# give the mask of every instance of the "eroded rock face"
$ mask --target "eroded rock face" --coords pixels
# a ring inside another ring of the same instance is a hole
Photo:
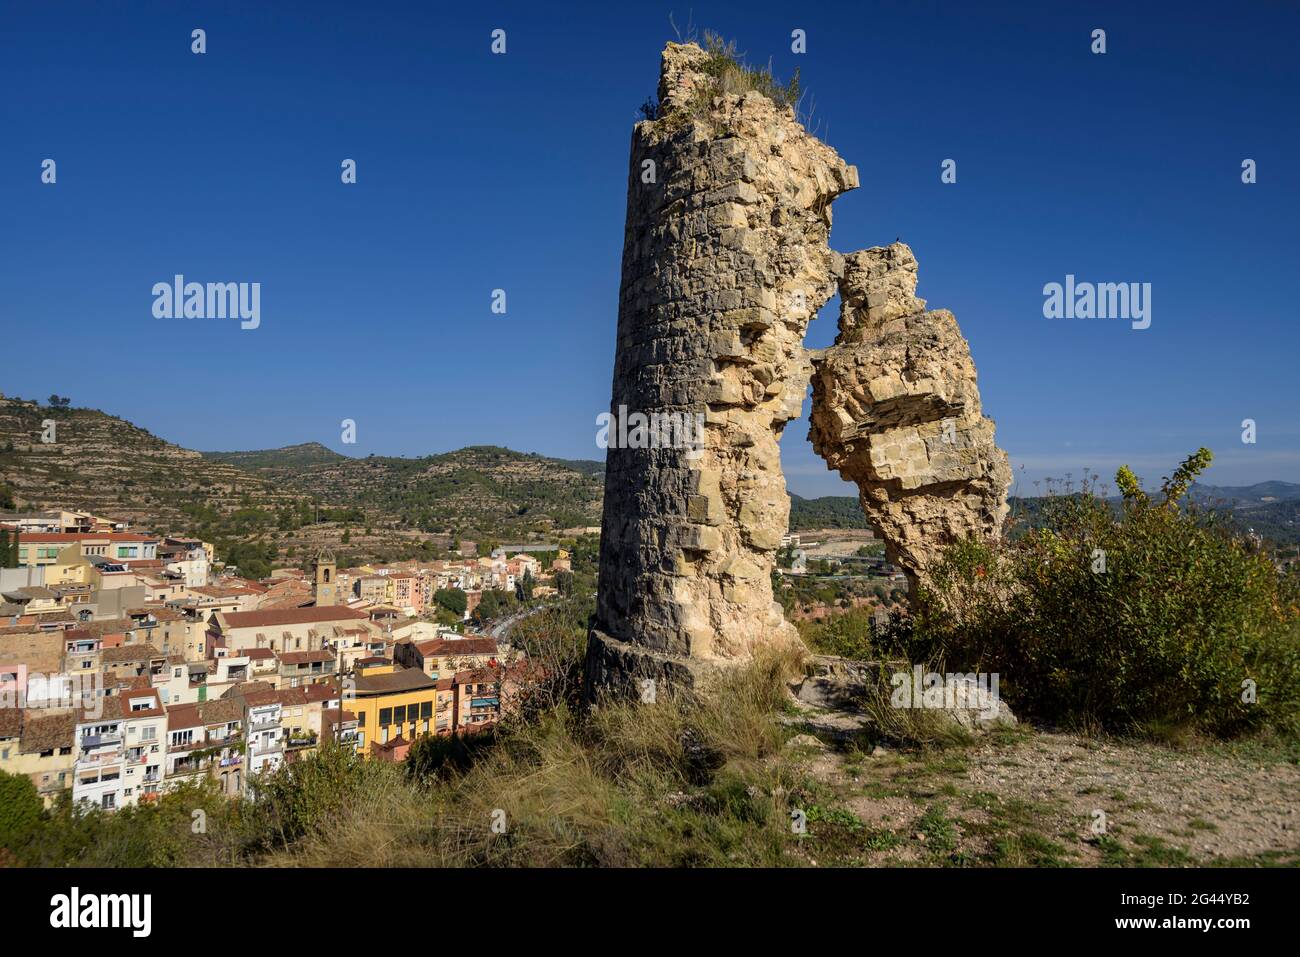
[[[799,125],[791,112],[756,92],[710,96],[712,79],[699,69],[706,55],[695,45],[669,44],[663,54],[660,87],[661,117],[637,124],[633,135],[611,414],[624,420],[636,414],[678,416],[703,424],[698,443],[657,442],[654,448],[615,448],[615,427],[607,453],[598,604],[588,658],[588,675],[595,686],[660,675],[691,684],[717,665],[749,659],[758,646],[799,640],[772,595],[770,578],[777,548],[788,527],[788,499],[777,446],[785,424],[799,414],[811,370],[802,344],[808,321],[834,292],[838,259],[827,244],[832,199],[857,185],[856,171]]]
[[[925,311],[925,302],[915,298],[917,261],[905,243],[846,255],[841,283],[840,333],[835,345],[813,356],[813,406],[809,436],[817,453],[845,478],[857,483],[865,514],[885,542],[887,557],[906,572],[912,586],[924,580],[925,570],[944,546],[960,538],[996,538],[1007,513],[1006,493],[1011,477],[1006,455],[994,443],[994,423],[982,414],[974,364],[953,315],[946,310]]]

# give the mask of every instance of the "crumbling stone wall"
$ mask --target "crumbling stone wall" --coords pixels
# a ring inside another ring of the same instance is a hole
[[[918,449],[943,414],[958,417],[960,440],[986,457],[993,430],[981,431],[973,368],[960,335],[927,313],[916,319],[915,270],[900,265],[907,247],[841,257],[828,247],[832,200],[858,185],[856,170],[800,126],[793,113],[758,92],[718,94],[699,46],[669,44],[662,55],[658,118],[637,123],[632,140],[616,350],[606,471],[597,610],[589,638],[587,675],[592,687],[636,685],[638,679],[662,677],[692,686],[726,663],[749,660],[758,647],[799,641],[770,588],[776,552],[788,526],[789,501],[778,453],[785,424],[799,415],[813,367],[802,344],[809,321],[839,287],[847,304],[841,318],[841,344],[819,359],[821,410],[813,430],[831,466],[862,482],[869,515],[902,544],[890,554],[906,568],[919,536],[960,527],[959,510],[926,503],[915,534],[905,525],[920,499],[893,505],[901,488],[973,501],[965,454],[937,451],[934,466],[921,465]],[[875,379],[912,373],[907,323],[916,326],[918,342],[933,343],[936,377],[946,374],[939,354],[959,346],[966,365],[939,384],[904,384],[878,397]],[[627,422],[636,415],[682,417],[704,423],[698,442],[664,442]],[[902,321],[902,355],[891,345],[877,367],[871,353],[879,325]],[[867,434],[879,428],[883,444],[872,446]]]
[[[1006,455],[994,443],[994,423],[982,414],[974,363],[953,315],[945,310],[925,311],[925,301],[915,298],[918,262],[904,243],[848,254],[840,281],[841,309],[836,345],[813,355],[813,403],[809,436],[817,453],[845,478],[858,484],[864,512],[885,543],[887,558],[905,571],[913,588],[924,580],[925,570],[944,546],[960,538],[993,538],[1000,534],[1007,511],[1006,494],[1011,475]]]

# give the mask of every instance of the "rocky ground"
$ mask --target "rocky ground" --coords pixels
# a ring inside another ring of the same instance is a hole
[[[811,783],[805,799],[808,824],[803,846],[810,862],[825,866],[1300,866],[1300,772],[1294,750],[1258,744],[1178,746],[1088,737],[1020,727],[996,729],[970,743],[930,751],[859,745],[820,725],[791,738],[790,749]]]
[[[898,711],[889,701],[873,707],[873,664],[817,655],[807,676],[791,684],[791,701],[782,721],[791,736],[785,748],[801,783],[790,804],[806,813],[807,834],[800,841],[809,863],[832,866],[1300,866],[1300,743],[1257,739],[1229,744],[1185,738],[1174,743],[1067,733],[1020,724],[1001,701],[979,698],[987,718],[974,711]]]

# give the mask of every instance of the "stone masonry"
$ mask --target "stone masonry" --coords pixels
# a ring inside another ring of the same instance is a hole
[[[658,117],[637,123],[632,137],[622,274],[604,496],[597,610],[589,638],[587,675],[592,687],[635,687],[639,679],[660,677],[692,687],[725,664],[748,661],[759,647],[798,643],[797,633],[773,598],[771,580],[777,548],[788,527],[789,502],[778,447],[786,423],[799,415],[813,368],[803,342],[808,322],[840,286],[846,300],[856,297],[841,319],[842,360],[828,354],[820,359],[824,425],[813,424],[832,467],[876,481],[859,460],[868,438],[854,417],[877,406],[853,377],[839,381],[840,369],[865,371],[852,344],[893,307],[905,324],[913,321],[915,273],[877,261],[875,249],[842,258],[828,246],[832,200],[858,185],[856,169],[803,129],[791,111],[759,93],[719,93],[698,45],[668,43],[662,57]],[[946,403],[896,401],[880,425],[899,441],[950,411],[960,419],[963,442],[983,441],[972,367],[959,395],[932,388]],[[694,442],[653,424],[662,419],[702,423]],[[942,482],[944,491],[968,485],[956,455]],[[955,347],[971,363],[954,323],[937,348]],[[903,487],[892,473],[879,479],[882,493]],[[918,473],[912,487],[933,490],[931,479]],[[887,368],[910,371],[906,355]],[[845,333],[845,316],[863,328]],[[961,522],[946,517],[937,524],[954,528]]]
[[[925,311],[925,301],[915,298],[917,261],[905,243],[848,254],[840,281],[841,309],[836,345],[813,355],[813,405],[809,436],[816,452],[844,477],[858,484],[865,514],[885,543],[887,558],[905,571],[913,588],[923,581],[926,568],[943,546],[959,538],[996,538],[1007,513],[1006,493],[1011,477],[1006,455],[994,443],[994,423],[982,415],[974,362],[952,314],[946,310]]]

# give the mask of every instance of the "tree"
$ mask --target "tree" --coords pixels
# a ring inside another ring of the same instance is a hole
[[[555,573],[554,578],[554,584],[557,591],[562,597],[570,597],[573,592],[574,576],[572,572],[563,570]]]
[[[25,775],[15,775],[0,770],[0,846],[15,851],[26,844],[41,822],[43,803],[32,781]]]
[[[434,595],[435,602],[443,608],[463,619],[467,606],[467,597],[464,591],[458,588],[437,589]]]
[[[480,601],[475,610],[474,617],[481,622],[487,621],[498,617],[512,608],[515,602],[514,596],[504,590],[496,589],[485,589],[482,594]]]
[[[533,598],[534,582],[530,568],[526,568],[524,575],[517,585],[516,596],[520,601],[529,601]]]

